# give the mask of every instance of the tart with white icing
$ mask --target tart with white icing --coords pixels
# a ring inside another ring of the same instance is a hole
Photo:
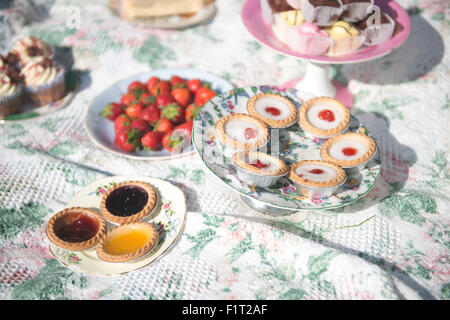
[[[336,99],[328,97],[318,97],[309,100],[303,104],[299,112],[299,124],[303,130],[315,136],[326,138],[342,133],[347,129],[350,123],[350,113],[346,106]]]
[[[289,179],[298,184],[310,187],[316,187],[321,188],[338,186],[345,182],[346,178],[346,173],[341,167],[329,162],[318,160],[302,160],[290,166]]]
[[[334,137],[326,141],[321,148],[321,156],[323,160],[330,162],[345,168],[351,168],[365,163],[371,159],[375,153],[376,149],[376,144],[374,140],[368,136],[364,134],[356,132],[349,132]]]
[[[269,130],[265,122],[255,117],[245,114],[231,114],[220,119],[216,124],[216,131],[218,136],[222,143],[235,149],[244,150],[254,150],[264,146],[269,141]]]
[[[253,185],[259,187],[270,187],[281,177],[287,174],[289,169],[281,159],[265,153],[263,152],[241,151],[235,153],[232,158],[234,164],[236,165],[238,178],[249,185]]]
[[[282,95],[271,93],[261,93],[252,97],[247,104],[247,109],[249,114],[265,122],[269,126],[273,128],[285,128],[295,123],[297,119],[297,110],[292,101]]]

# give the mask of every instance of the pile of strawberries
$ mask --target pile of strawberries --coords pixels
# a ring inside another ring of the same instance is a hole
[[[118,103],[114,102],[110,103],[102,110],[101,115],[114,122],[115,138],[115,143],[122,151],[131,152],[143,150],[149,150],[158,151],[164,148],[170,151],[181,144],[191,143],[192,123],[196,114],[206,102],[216,95],[215,91],[211,89],[210,84],[196,79],[184,79],[174,74],[169,80],[162,80],[154,76],[149,78],[147,82],[134,81],[128,85],[127,92],[123,95]]]

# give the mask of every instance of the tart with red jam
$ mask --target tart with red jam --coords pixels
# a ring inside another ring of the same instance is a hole
[[[157,202],[157,194],[150,184],[138,181],[128,181],[120,183],[109,189],[103,196],[100,203],[100,210],[105,219],[114,224],[123,224],[141,221],[149,216],[155,207]]]
[[[372,138],[364,134],[356,132],[349,132],[334,137],[328,140],[322,145],[321,152],[321,158],[324,160],[345,168],[350,168],[362,165],[369,161],[372,158],[376,151],[376,143]]]
[[[334,164],[325,161],[317,160],[302,160],[290,166],[289,179],[293,181],[300,193],[306,196],[323,198],[331,196],[338,187],[346,182],[346,173],[342,168]]]
[[[231,114],[220,119],[216,124],[216,132],[220,140],[223,144],[238,150],[255,150],[266,145],[269,139],[269,130],[265,122],[255,117],[245,114]]]
[[[146,222],[138,222],[136,223],[132,223],[120,225],[115,227],[106,233],[100,240],[97,247],[97,254],[100,259],[109,262],[117,263],[126,262],[140,258],[148,253],[157,245],[159,238],[158,233],[153,225]]]
[[[296,122],[297,118],[297,110],[293,102],[287,98],[281,95],[272,93],[261,93],[252,97],[247,104],[247,109],[249,114],[265,122],[270,128],[285,128],[290,126]]]
[[[282,160],[278,158],[263,152],[255,152],[241,151],[234,154],[232,158],[237,170],[238,178],[249,185],[253,185],[259,187],[269,187],[275,183],[277,179],[287,174],[288,172],[288,168]]]
[[[47,236],[52,243],[61,248],[73,251],[85,250],[94,247],[98,242],[102,235],[104,235],[106,231],[106,222],[100,214],[91,209],[80,207],[71,207],[60,211],[50,218],[46,228]]]
[[[305,102],[300,109],[299,114],[299,124],[304,131],[314,136],[322,138],[327,138],[344,132],[348,127],[350,123],[350,113],[346,106],[336,99],[328,97],[316,97],[318,98],[313,98]]]

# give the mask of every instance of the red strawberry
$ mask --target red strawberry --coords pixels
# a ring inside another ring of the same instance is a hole
[[[189,122],[185,122],[175,127],[173,132],[178,131],[176,130],[181,130],[186,134],[185,136],[189,141],[190,142],[192,138],[192,131],[193,125],[192,121],[187,121]]]
[[[137,129],[144,133],[148,132],[152,129],[151,128],[148,122],[145,121],[140,119],[136,119],[132,120],[130,127],[131,128]]]
[[[133,90],[129,91],[129,94],[133,95],[137,101],[140,101],[143,95],[147,92],[149,92],[145,89],[141,88],[137,88],[135,89],[131,89]]]
[[[154,76],[152,77],[150,77],[147,82],[146,85],[148,91],[151,91],[151,89],[154,85],[160,81],[160,79],[158,77]]]
[[[190,145],[191,141],[192,123],[186,122],[181,125],[176,127],[175,129],[168,132],[163,136],[162,141],[163,147],[169,151],[174,151],[181,152],[184,146]]]
[[[176,102],[170,93],[160,93],[156,98],[156,105],[159,106],[165,106],[171,103]]]
[[[185,80],[180,77],[176,75],[173,75],[170,80],[170,83],[172,87],[174,86],[178,86],[184,84],[185,82]]]
[[[195,117],[198,112],[202,107],[194,104],[190,104],[185,110],[185,120],[188,121],[193,121]]]
[[[162,140],[163,133],[155,131],[148,131],[141,139],[141,144],[143,145],[144,149],[149,149],[153,151],[157,151],[163,149]]]
[[[171,121],[175,124],[181,123],[184,119],[185,113],[184,108],[183,108],[179,105],[176,103],[171,103],[164,107],[161,111],[161,117],[165,118]]]
[[[147,91],[147,88],[145,84],[139,81],[132,81],[128,86],[128,92],[131,92],[132,90],[141,89],[145,91]]]
[[[138,103],[133,105],[132,105],[127,108],[126,107],[125,113],[132,119],[137,119],[140,113],[144,108],[144,106],[142,103]]]
[[[146,106],[150,104],[155,104],[156,102],[156,101],[155,97],[150,94],[149,92],[144,92],[141,97],[140,102]]]
[[[207,86],[201,86],[197,91],[195,95],[194,103],[197,105],[202,106],[213,97],[216,96],[216,93],[211,89]]]
[[[173,123],[169,120],[164,118],[162,118],[155,124],[154,129],[154,130],[159,132],[166,133],[172,130],[174,126],[173,127]]]
[[[118,116],[114,122],[114,128],[116,133],[121,129],[125,127],[129,127],[131,123],[131,121],[129,117],[125,114],[122,114]]]
[[[156,105],[152,104],[144,108],[139,114],[139,119],[146,121],[150,123],[153,123],[159,120],[161,115],[161,111],[160,110]]]
[[[171,94],[173,98],[178,104],[184,108],[190,103],[192,99],[192,95],[188,88],[178,87],[174,87],[176,88],[172,89]]]
[[[129,93],[124,93],[126,94],[123,94],[120,100],[120,103],[125,105],[128,106],[132,105],[138,102],[139,101],[133,94]]]
[[[157,83],[150,89],[150,93],[154,96],[157,96],[162,93],[170,93],[171,88],[170,83],[170,82],[162,80]]]
[[[198,79],[191,79],[187,81],[186,80],[186,85],[189,90],[190,90],[194,95],[201,86],[202,88],[202,84],[200,80]]]
[[[124,106],[120,104],[116,103],[109,103],[109,104],[105,106],[105,107],[101,112],[100,114],[106,118],[112,121],[116,121],[115,120],[119,115],[124,113]]]
[[[122,128],[116,133],[115,140],[115,144],[122,150],[126,152],[131,152],[136,150],[140,150],[141,146],[140,143],[140,139],[142,135],[139,130],[130,128]]]

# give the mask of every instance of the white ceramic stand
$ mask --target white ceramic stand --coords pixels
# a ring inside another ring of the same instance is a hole
[[[306,66],[306,70],[305,74],[302,79],[297,83],[295,87],[298,91],[303,92],[309,93],[315,96],[319,96],[336,97],[336,89],[333,85],[330,78],[329,69],[330,64],[325,64],[312,62],[308,61]]]

